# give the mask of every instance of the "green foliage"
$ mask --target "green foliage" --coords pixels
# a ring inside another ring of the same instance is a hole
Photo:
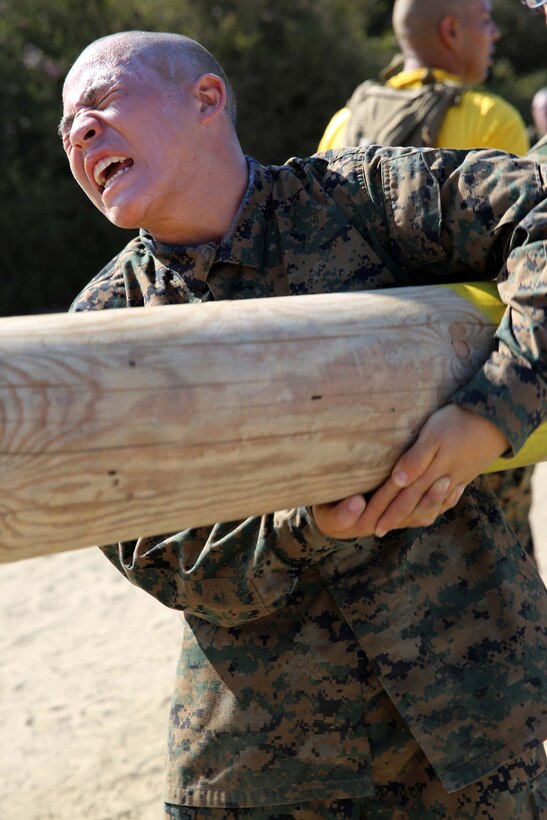
[[[61,112],[60,100],[63,76],[84,46],[101,35],[128,29],[173,30],[197,38],[217,56],[231,78],[238,98],[239,133],[245,150],[265,162],[282,163],[288,156],[312,154],[330,116],[345,102],[358,82],[367,77],[375,77],[396,52],[390,22],[392,3],[382,0],[252,0],[109,0],[0,0],[0,73],[4,80],[0,89],[1,223],[4,251],[0,315],[65,309],[77,292],[127,240],[131,234],[109,225],[74,184],[56,131]],[[498,0],[495,11],[503,31],[512,32],[500,44],[490,87],[517,105],[528,122],[530,97],[541,85],[547,85],[545,54],[547,34],[540,18],[526,12],[515,0]]]

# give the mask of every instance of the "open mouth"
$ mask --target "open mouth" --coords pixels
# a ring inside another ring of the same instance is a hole
[[[127,157],[121,156],[110,156],[102,159],[96,164],[93,170],[94,179],[101,191],[101,193],[111,186],[115,179],[128,171],[133,165],[133,160]]]

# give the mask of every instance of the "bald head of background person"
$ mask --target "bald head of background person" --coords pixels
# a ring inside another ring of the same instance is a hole
[[[125,228],[146,228],[157,240],[172,243],[199,243],[223,236],[236,212],[247,185],[248,169],[235,130],[235,102],[232,90],[219,64],[207,50],[189,38],[175,34],[131,31],[108,36],[94,42],[83,51],[69,71],[63,87],[63,116],[59,129],[74,177],[89,198],[112,223]]]
[[[404,58],[404,69],[410,70],[422,67],[438,68],[459,76],[465,83],[474,84],[484,81],[492,64],[495,46],[501,35],[492,16],[492,5],[490,0],[395,0],[392,18],[394,31]]]

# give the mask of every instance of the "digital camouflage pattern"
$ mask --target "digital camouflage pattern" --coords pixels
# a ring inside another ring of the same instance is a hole
[[[122,573],[166,605],[184,611],[183,639],[170,720],[167,802],[189,806],[248,807],[392,795],[394,802],[408,790],[428,793],[398,756],[404,748],[427,758],[427,777],[451,792],[485,777],[506,761],[536,749],[536,764],[544,768],[539,743],[547,733],[546,674],[547,597],[539,575],[507,524],[485,478],[470,484],[458,505],[427,528],[394,532],[382,538],[341,541],[324,537],[304,508],[102,548]],[[546,416],[547,349],[546,182],[544,169],[530,161],[493,151],[465,152],[370,147],[344,151],[266,168],[251,160],[249,189],[231,229],[221,242],[191,247],[164,246],[143,231],[81,292],[72,309],[82,310],[368,289],[497,278],[501,298],[510,306],[498,331],[499,346],[473,380],[453,397],[460,404],[493,420],[505,432],[515,452]]]
[[[530,512],[532,504],[532,478],[534,470],[533,465],[497,473],[489,474],[488,479],[490,485],[500,501],[506,519],[515,532],[520,543],[530,556],[534,556],[534,542],[530,522]],[[547,161],[547,135],[533,145],[527,154],[540,163]]]
[[[520,544],[530,556],[534,556],[534,547],[533,536],[529,519],[532,502],[532,478],[534,470],[533,465],[506,471],[489,474],[488,481],[500,502],[506,519],[515,532]]]
[[[310,801],[306,803],[246,808],[198,808],[165,803],[165,817],[169,820],[362,820],[428,820],[433,817],[448,820],[535,820],[547,814],[547,800],[544,753],[540,748],[527,753],[521,761],[512,761],[484,779],[456,792],[447,793],[434,775],[423,754],[416,750],[416,744],[402,739],[400,732],[395,732],[395,739],[402,742],[405,754],[393,747],[391,759],[399,761],[401,768],[395,773],[392,765],[387,771],[379,759],[373,767],[377,786],[375,795],[363,798],[328,801]]]
[[[464,86],[448,79],[443,82],[435,78],[436,72],[430,72],[425,75],[422,87],[394,87],[368,80],[358,86],[347,105],[352,113],[346,129],[346,140],[348,145],[360,145],[374,143],[385,145],[435,146],[441,125],[449,107],[459,104],[465,90]],[[534,467],[526,467],[515,470],[505,471],[489,476],[489,482],[501,503],[506,519],[514,530],[521,544],[530,556],[534,555],[533,536],[529,519],[532,501],[532,490],[531,481]]]

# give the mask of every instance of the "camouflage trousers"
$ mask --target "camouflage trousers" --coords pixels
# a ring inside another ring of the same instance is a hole
[[[529,519],[530,510],[532,502],[532,490],[531,481],[534,467],[530,466],[489,474],[487,478],[500,503],[506,519],[515,533],[523,549],[532,557],[534,553],[533,539]]]
[[[245,808],[218,808],[165,805],[165,817],[171,820],[361,820],[432,820],[439,817],[454,820],[547,820],[547,760],[543,745],[504,765],[487,777],[457,791],[448,793],[436,776],[428,761],[384,691],[380,689],[369,704],[368,718],[375,795],[352,799],[311,801],[297,805],[285,805]]]

